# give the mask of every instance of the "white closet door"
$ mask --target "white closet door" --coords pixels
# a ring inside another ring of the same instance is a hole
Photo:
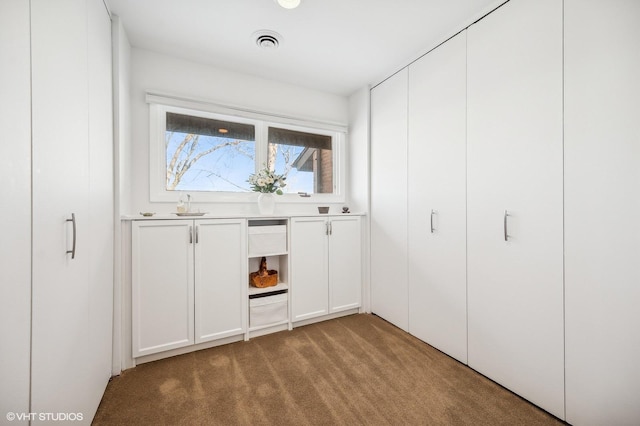
[[[408,70],[405,68],[371,90],[371,215],[371,311],[407,332],[408,329],[408,284],[407,261],[407,110]]]
[[[467,363],[466,270],[466,32],[462,32],[409,67],[408,202],[409,292],[409,332],[462,362]]]
[[[111,375],[112,346],[113,290],[113,244],[114,235],[113,212],[114,193],[113,188],[113,133],[111,39],[111,20],[102,0],[87,0],[88,36],[89,104],[89,190],[90,275],[88,283],[89,287],[89,321],[90,333],[89,352],[91,373],[87,375],[96,409]]]
[[[88,131],[87,9],[85,0],[68,0],[52,2],[48,0],[31,0],[32,89],[33,263],[31,412],[75,412],[92,413],[94,402],[89,391],[87,374],[91,371],[88,344],[90,340],[88,294],[90,247],[88,204]],[[75,213],[77,238],[75,258],[65,252],[72,249],[72,223],[67,221]]]
[[[0,139],[0,198],[0,231],[3,241],[0,245],[0,341],[2,343],[0,369],[0,423],[8,412],[29,413],[30,326],[31,300],[31,146],[30,40],[29,3],[23,0],[2,0],[0,4],[0,128],[2,132]]]
[[[470,366],[560,418],[564,417],[563,253],[562,40],[562,2],[557,0],[513,0],[469,28],[468,35],[468,361]],[[505,242],[505,222],[509,238]]]
[[[640,3],[636,0],[565,0],[565,287],[566,309],[566,399],[567,421],[576,425],[640,425],[640,220],[640,102]]]
[[[246,326],[246,314],[244,310],[248,278],[246,240],[246,222],[242,219],[231,219],[227,220],[195,220],[196,232],[195,253],[195,344],[244,333]]]

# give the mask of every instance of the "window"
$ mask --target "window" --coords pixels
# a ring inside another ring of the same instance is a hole
[[[227,114],[156,103],[151,103],[150,179],[151,201],[176,201],[183,192],[198,193],[194,198],[200,201],[223,201],[240,202],[253,200],[248,177],[263,167],[268,167],[276,173],[286,175],[285,197],[291,202],[327,201],[339,202],[344,201],[342,178],[342,158],[344,150],[344,132],[288,118],[278,122],[273,117],[257,113]],[[298,197],[301,192],[312,197]]]
[[[165,191],[230,191],[247,190],[246,176],[253,171],[255,162],[255,126],[251,124],[233,122],[167,112],[165,133],[166,170]]]
[[[308,194],[322,194],[333,193],[334,188],[333,181],[333,161],[332,138],[328,135],[309,133],[274,127],[269,127],[268,134],[268,165],[278,174],[283,174],[287,176],[287,186],[289,192],[304,192]]]

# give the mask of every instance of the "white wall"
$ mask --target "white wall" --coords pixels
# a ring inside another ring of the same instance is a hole
[[[349,97],[349,142],[347,148],[347,152],[349,160],[347,170],[347,177],[349,184],[347,191],[349,195],[347,201],[352,211],[368,211],[369,193],[369,112],[370,87],[364,87]]]
[[[347,168],[347,190],[348,196],[346,204],[354,211],[369,212],[369,141],[370,119],[370,87],[364,87],[349,97],[349,142],[347,148],[348,163]],[[370,313],[370,275],[369,262],[370,258],[369,241],[369,216],[364,216],[363,221],[363,269],[362,273],[363,289],[362,299],[363,303],[363,310]]]
[[[131,136],[132,128],[130,95],[131,89],[131,47],[126,33],[118,16],[113,16],[113,26],[112,30],[114,51],[114,105],[115,115],[114,119],[116,149],[118,154],[115,171],[117,180],[116,185],[118,192],[118,200],[121,213],[130,212],[132,208],[132,194],[131,187],[133,162],[132,157]]]
[[[131,96],[132,150],[131,175],[127,182],[131,190],[131,207],[122,213],[136,214],[141,211],[150,211],[158,213],[169,213],[175,211],[175,203],[150,203],[149,198],[149,106],[145,101],[145,91],[151,90],[187,98],[202,99],[221,104],[239,106],[263,112],[315,120],[348,124],[348,98],[224,70],[201,64],[163,55],[134,47],[131,52]],[[198,204],[199,209],[222,214],[254,214],[258,212],[255,203],[239,204],[219,203],[215,205]],[[307,211],[316,213],[315,204],[292,204],[286,207],[286,212]],[[279,208],[283,210],[283,205],[279,202]],[[193,200],[198,201],[196,193]],[[280,209],[277,213],[286,213]]]

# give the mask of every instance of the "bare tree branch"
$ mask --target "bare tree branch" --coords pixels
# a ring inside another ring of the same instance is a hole
[[[245,188],[226,178],[220,174],[212,171],[205,171],[208,173],[207,177],[215,176],[220,179],[223,180],[233,186],[243,191],[250,191],[246,188]]]
[[[176,163],[177,163],[182,152],[187,144],[193,139],[194,135],[192,134],[187,134],[177,148],[173,155],[169,165],[167,167],[167,183],[169,183],[172,176],[175,176]],[[167,189],[174,189],[176,185],[174,177],[174,185]]]
[[[279,144],[272,143],[268,143],[268,153],[267,166],[269,170],[273,172],[275,171],[275,167],[277,152]]]
[[[184,175],[202,158],[220,149],[232,146],[238,147],[244,141],[240,140],[233,140],[220,144],[215,145],[205,150],[197,152],[200,135],[187,134],[176,149],[167,168],[167,190],[174,190],[179,184]]]

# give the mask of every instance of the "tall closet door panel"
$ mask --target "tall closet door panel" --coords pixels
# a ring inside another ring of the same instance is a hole
[[[113,128],[111,54],[111,20],[102,0],[87,0],[89,95],[89,194],[90,274],[88,283],[89,289],[90,366],[92,373],[88,376],[91,384],[92,396],[96,410],[111,374],[113,298],[113,241],[114,237],[113,210],[114,195],[113,188]]]
[[[0,413],[16,412],[21,413],[29,412],[30,325],[31,287],[31,167],[30,63],[29,3],[22,0],[3,0],[0,4],[0,127],[2,131],[0,138],[0,211],[0,232],[4,241],[0,245],[0,333],[1,350],[0,375]]]
[[[468,140],[468,360],[470,366],[559,417],[564,418],[563,252],[562,39],[562,2],[558,0],[512,0],[468,29]]]
[[[409,293],[409,332],[425,341],[462,362],[467,363],[466,270],[466,32],[462,32],[409,67],[408,200]]]
[[[90,312],[88,306],[89,250],[90,240],[87,196],[88,192],[88,155],[87,10],[85,0],[66,0],[53,2],[46,0],[31,0],[31,7],[33,182],[33,266],[31,404],[31,412],[91,412],[93,403],[87,397],[87,369]],[[75,236],[70,218],[75,215]],[[66,252],[73,250],[75,240],[75,257]]]
[[[407,98],[408,70],[405,68],[371,90],[371,263],[371,311],[406,331],[408,330],[408,283],[407,260]]]
[[[566,399],[567,421],[577,425],[640,425],[640,335],[639,331],[640,317],[640,224],[638,220],[640,209],[640,76],[640,2],[633,0],[606,1],[602,0],[565,0],[565,292],[566,314]]]

